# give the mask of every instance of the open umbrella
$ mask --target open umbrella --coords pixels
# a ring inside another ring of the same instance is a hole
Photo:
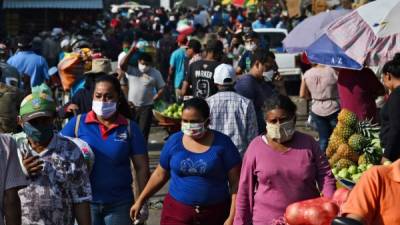
[[[400,15],[400,0],[379,0],[364,5],[334,22],[328,27],[326,33],[309,47],[306,51],[310,61],[337,67],[353,69],[360,69],[364,66],[378,66],[383,64],[392,58],[396,53],[400,51],[400,24],[398,15]]]
[[[351,10],[346,10],[334,10],[320,13],[314,16],[309,17],[296,26],[288,35],[283,41],[284,48],[290,53],[303,52],[308,47],[315,41],[324,34],[328,25],[337,19],[349,13]]]

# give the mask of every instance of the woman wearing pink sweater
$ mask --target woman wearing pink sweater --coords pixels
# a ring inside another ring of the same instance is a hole
[[[249,146],[244,157],[242,167],[236,203],[236,212],[234,225],[269,225],[275,220],[283,217],[286,207],[291,203],[307,199],[319,197],[322,192],[323,196],[331,197],[335,189],[335,180],[331,172],[327,159],[320,150],[317,142],[311,136],[295,131],[296,113],[296,105],[286,96],[278,95],[280,96],[273,96],[266,101],[265,106],[265,114],[267,134],[255,138]]]

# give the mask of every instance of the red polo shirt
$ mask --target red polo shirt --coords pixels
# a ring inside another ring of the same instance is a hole
[[[101,135],[103,139],[107,139],[108,136],[111,131],[116,128],[123,125],[128,125],[128,120],[125,118],[120,114],[118,114],[117,119],[108,127],[107,127],[101,123],[98,119],[96,115],[93,111],[90,111],[87,115],[85,121],[85,123],[89,124],[90,123],[97,123],[99,127]]]

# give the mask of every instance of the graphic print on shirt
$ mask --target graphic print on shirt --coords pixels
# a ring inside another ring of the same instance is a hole
[[[207,98],[209,93],[210,93],[210,85],[208,80],[198,80],[196,85],[196,89],[197,91],[196,96],[202,98]]]
[[[128,131],[126,130],[122,130],[124,131],[117,131],[115,137],[114,141],[125,142],[126,142],[129,136]]]
[[[195,71],[195,76],[197,80],[196,85],[196,94],[195,92],[196,97],[207,98],[209,95],[211,91],[211,89],[210,80],[213,79],[213,72],[208,70],[208,66],[209,67],[207,64],[203,64],[202,67],[204,69]]]
[[[202,159],[195,161],[197,162],[192,161],[192,159],[188,158],[183,160],[182,160],[180,164],[180,170],[183,174],[188,175],[200,175],[205,174],[207,166],[207,163]]]

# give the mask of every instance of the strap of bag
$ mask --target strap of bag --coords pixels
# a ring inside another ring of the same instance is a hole
[[[77,117],[74,130],[75,137],[78,138],[78,134],[80,123],[81,118],[81,114],[77,115]]]

